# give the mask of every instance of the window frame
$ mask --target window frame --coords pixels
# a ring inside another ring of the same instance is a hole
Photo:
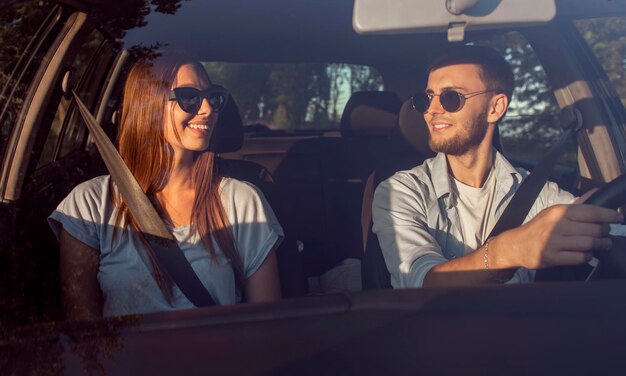
[[[0,202],[7,201],[7,188],[11,181],[11,173],[13,161],[19,148],[19,140],[28,120],[28,110],[35,98],[36,88],[44,79],[44,70],[39,61],[34,60],[37,53],[47,48],[46,45],[51,41],[55,41],[64,33],[66,28],[62,24],[69,16],[60,5],[55,5],[27,46],[24,50],[12,72],[6,84],[2,89],[2,96],[9,91],[10,82],[15,78],[15,85],[7,96],[6,102],[0,113],[0,122],[6,117],[8,108],[15,96],[18,85],[24,81],[27,70],[36,64],[38,68],[32,76],[26,92],[23,98],[23,104],[10,130],[4,150],[0,150]],[[57,43],[52,42],[52,46]]]
[[[519,29],[530,43],[547,74],[548,79],[561,110],[572,107],[577,109],[582,113],[584,129],[578,134],[578,161],[581,177],[598,182],[607,182],[622,174],[625,170],[624,161],[617,157],[619,154],[610,125],[611,110],[602,104],[606,98],[594,83],[598,78],[598,72],[590,72],[586,66],[581,65],[580,59],[595,64],[599,64],[586,44],[582,44],[579,35],[571,21],[558,20],[550,24],[530,29]]]
[[[28,171],[38,170],[67,156],[81,149],[85,149],[89,134],[79,114],[73,98],[66,98],[67,104],[67,113],[60,123],[58,133],[55,138],[50,138],[51,127],[47,127],[47,134],[42,135],[41,145],[38,149],[38,154]],[[117,47],[106,35],[95,28],[90,34],[97,32],[101,38],[101,40],[89,58],[76,83],[75,89],[93,113],[96,105],[106,105],[101,101],[106,83],[109,78],[110,68],[117,55]],[[44,150],[52,151],[46,162],[41,160]],[[69,81],[74,82],[71,71],[64,67],[65,74],[69,73]],[[49,121],[55,117],[60,101],[58,101],[57,106]],[[89,96],[85,95],[84,90],[88,90]],[[74,137],[77,129],[79,137]],[[77,138],[69,141],[68,137]],[[95,67],[103,68],[96,71]],[[54,145],[49,144],[54,141]]]
[[[87,14],[80,12],[70,13],[66,18],[58,21],[64,22],[60,31],[48,49],[44,59],[49,64],[41,64],[32,82],[29,87],[23,108],[11,134],[9,145],[9,153],[5,156],[0,174],[0,201],[5,202],[12,202],[19,199],[31,160],[31,154],[44,118],[55,87],[58,83],[65,59],[73,53],[80,41],[84,28],[89,27],[87,20]]]

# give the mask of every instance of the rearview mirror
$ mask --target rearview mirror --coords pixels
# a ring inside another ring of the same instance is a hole
[[[403,33],[426,32],[448,32],[448,41],[463,41],[465,30],[477,30],[516,25],[521,26],[546,23],[552,20],[556,14],[555,0],[390,0],[386,1],[376,0],[355,0],[353,14],[353,29],[360,34]]]

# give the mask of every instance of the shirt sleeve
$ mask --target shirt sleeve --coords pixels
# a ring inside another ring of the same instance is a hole
[[[90,247],[96,249],[100,249],[99,225],[102,221],[101,205],[103,201],[103,194],[102,185],[107,183],[102,179],[96,178],[96,179],[82,183],[75,187],[48,218],[48,222],[57,239],[63,229],[72,236]]]
[[[249,278],[257,271],[271,250],[279,245],[284,236],[283,231],[273,211],[260,190],[255,186],[246,182],[237,182],[235,193],[232,197],[232,204],[235,208],[232,218],[236,244],[243,261],[245,278]]]
[[[610,227],[610,234],[614,236],[626,237],[626,225],[615,224],[611,224]]]
[[[551,182],[547,182],[542,190],[533,210],[529,214],[527,221],[536,215],[542,210],[548,207],[559,204],[572,204],[577,198],[567,191],[560,189],[556,183]],[[614,224],[610,224],[610,235],[626,237],[626,225]]]
[[[373,223],[373,231],[377,235],[387,268],[391,275],[392,286],[396,288],[415,287],[422,287],[424,279],[429,270],[436,265],[447,261],[435,238],[429,233],[427,223],[425,201],[418,190],[410,187],[410,184],[395,176],[381,183],[375,191],[372,209]]]
[[[561,204],[572,204],[576,199],[576,197],[567,191],[560,189],[556,183],[548,181],[544,186],[533,206],[530,211],[526,221],[530,220],[542,210],[551,206]]]

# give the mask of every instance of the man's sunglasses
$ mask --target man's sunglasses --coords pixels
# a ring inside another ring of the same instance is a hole
[[[225,108],[229,94],[225,88],[219,85],[213,85],[202,91],[192,87],[178,87],[171,90],[169,100],[176,100],[182,110],[188,113],[197,113],[202,105],[203,98],[206,98],[213,112],[217,113],[221,111]]]
[[[412,104],[415,110],[421,113],[426,113],[428,110],[432,101],[433,97],[438,96],[442,107],[447,112],[452,113],[460,111],[463,107],[467,99],[478,95],[494,91],[496,90],[492,89],[464,94],[460,93],[457,91],[448,89],[443,91],[439,94],[427,93],[418,93],[411,97]]]

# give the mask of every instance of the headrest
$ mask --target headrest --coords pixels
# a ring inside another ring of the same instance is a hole
[[[221,112],[219,114],[214,136],[213,151],[217,153],[225,153],[238,151],[243,146],[243,124],[239,109],[233,97],[230,94],[225,109]]]
[[[422,114],[419,114],[412,106],[410,99],[403,103],[399,112],[398,125],[392,136],[392,141],[398,152],[404,151],[410,153],[418,152],[421,156],[428,157],[434,155],[428,144],[429,135],[427,125]]]
[[[398,112],[402,104],[401,100],[395,93],[387,91],[362,91],[353,93],[347,103],[342,115],[340,126],[343,137],[355,137],[380,136],[389,135],[395,127],[398,117]]]

